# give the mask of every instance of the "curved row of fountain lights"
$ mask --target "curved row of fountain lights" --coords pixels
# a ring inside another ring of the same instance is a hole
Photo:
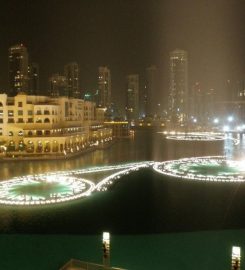
[[[60,203],[74,200],[91,195],[92,192],[107,190],[108,186],[123,176],[128,174],[133,171],[136,171],[142,168],[150,167],[159,173],[176,178],[202,181],[229,182],[245,182],[245,167],[243,161],[226,160],[225,157],[217,156],[216,157],[210,156],[208,157],[203,157],[187,158],[176,160],[161,162],[149,162],[149,161],[112,166],[98,167],[72,171],[51,173],[47,174],[31,175],[21,177],[17,177],[10,180],[0,182],[0,204],[9,205],[22,205],[26,206],[37,205],[46,205]],[[65,191],[49,193],[48,196],[34,196],[23,194],[16,194],[16,189],[27,188],[30,186],[38,187],[40,185],[60,185]],[[104,172],[107,171],[117,171],[115,172],[96,183],[81,176],[85,174],[100,172]],[[206,170],[207,167],[210,167],[213,174]]]
[[[207,156],[205,157],[200,157],[186,158],[156,163],[153,166],[154,170],[162,174],[177,178],[192,180],[206,181],[217,182],[245,182],[245,166],[244,161],[232,160],[228,160],[223,156]],[[212,170],[213,174],[210,173]]]
[[[166,132],[159,132],[164,134],[168,140],[183,141],[223,141],[227,139],[232,140],[234,143],[236,145],[240,143],[240,140],[235,138],[231,137],[224,133],[210,132],[176,132],[174,131],[170,132],[164,131]]]
[[[140,162],[136,163],[124,164],[115,166],[97,167],[85,169],[62,172],[23,176],[0,182],[0,204],[7,205],[18,205],[22,206],[41,205],[46,205],[60,203],[74,200],[91,195],[92,192],[107,190],[107,186],[111,184],[115,180],[120,178],[124,175],[128,174],[132,171],[140,170],[140,168],[147,167],[153,163],[151,162]],[[55,185],[60,186],[66,191],[57,191],[48,194],[48,196],[37,195],[33,196],[24,194],[16,195],[16,190],[23,188],[26,189],[33,187],[37,189],[46,185]],[[82,174],[86,174],[100,172],[111,171],[114,170],[120,170],[103,179],[96,184],[92,181],[81,177]]]

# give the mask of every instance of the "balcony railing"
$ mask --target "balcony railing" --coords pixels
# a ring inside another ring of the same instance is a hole
[[[70,261],[63,266],[60,270],[124,270],[126,269],[111,267],[105,267],[107,266],[91,263],[85,262],[73,259],[70,260]]]

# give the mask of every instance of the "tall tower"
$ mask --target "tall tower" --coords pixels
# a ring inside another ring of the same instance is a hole
[[[28,92],[28,53],[26,47],[22,44],[18,44],[9,48],[9,93],[7,93],[11,96],[15,96],[20,92]]]
[[[99,71],[98,78],[98,88],[99,100],[97,106],[102,107],[109,107],[111,103],[111,77],[110,70],[106,67],[99,67],[98,73]]]
[[[29,83],[28,88],[28,94],[33,95],[38,95],[39,89],[39,65],[36,63],[30,63],[28,66],[28,79]]]
[[[38,95],[39,89],[39,65],[36,63],[32,63],[32,85],[33,93],[34,95]]]
[[[49,79],[50,96],[53,97],[65,96],[68,97],[68,89],[67,80],[65,76],[62,76],[58,74],[53,74]]]
[[[79,68],[77,63],[75,62],[73,62],[66,65],[65,64],[64,70],[64,74],[67,79],[68,92],[68,96],[70,97],[77,98],[81,98],[81,93],[79,89]]]
[[[188,115],[188,59],[187,52],[183,50],[177,49],[170,53],[170,87],[169,100],[168,109],[170,117],[171,123],[182,126],[186,123]]]
[[[139,115],[139,75],[137,74],[127,75],[127,79],[126,98],[126,114],[127,120],[134,120],[138,119]]]
[[[156,99],[157,91],[157,69],[155,65],[148,67],[146,70],[146,81],[145,104],[145,110],[146,116],[149,116],[154,114],[155,112],[156,114],[156,105],[157,103],[155,99]]]

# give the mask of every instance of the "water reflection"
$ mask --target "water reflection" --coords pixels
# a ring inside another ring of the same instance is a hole
[[[165,135],[149,131],[136,131],[134,138],[121,140],[117,142],[109,148],[104,150],[99,150],[89,153],[80,156],[69,160],[45,161],[31,161],[9,162],[1,162],[1,170],[0,179],[5,179],[28,174],[36,174],[53,171],[68,170],[100,165],[108,165],[120,163],[129,162],[148,160],[162,161],[167,160],[187,157],[211,155],[225,155],[229,158],[245,158],[245,136],[237,137],[241,142],[237,145],[234,144],[234,140],[228,139],[224,141],[206,142],[173,141],[165,139]]]

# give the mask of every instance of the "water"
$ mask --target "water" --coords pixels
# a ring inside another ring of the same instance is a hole
[[[123,178],[120,182],[114,184],[108,192],[94,194],[88,198],[58,205],[26,208],[27,207],[12,207],[0,206],[0,215],[3,219],[0,223],[0,231],[10,233],[70,233],[89,234],[98,233],[106,229],[116,233],[154,233],[220,229],[243,228],[245,224],[243,218],[239,218],[245,202],[242,195],[245,185],[196,183],[191,181],[182,183],[156,173],[150,169],[146,169]],[[134,138],[118,141],[109,149],[96,151],[73,159],[61,161],[26,161],[1,163],[2,167],[1,179],[8,179],[15,176],[61,170],[68,170],[101,165],[107,165],[144,160],[153,160],[158,161],[174,159],[185,157],[228,154],[237,157],[242,155],[243,142],[236,146],[232,143],[220,141],[214,142],[183,142],[166,140],[162,134],[149,131],[138,131]],[[207,222],[202,222],[205,215]],[[234,201],[234,196],[239,199]]]
[[[209,155],[221,155],[226,154],[231,156],[241,152],[239,149],[243,147],[243,143],[235,147],[233,142],[229,140],[226,142],[181,142],[165,140],[163,134],[150,131],[138,131],[133,139],[128,139],[120,140],[109,148],[104,150],[99,150],[89,153],[80,156],[69,160],[48,161],[34,161],[4,162],[0,163],[1,169],[0,179],[8,179],[17,176],[29,174],[36,174],[46,172],[61,170],[68,170],[81,168],[100,165],[108,165],[129,162],[148,160],[153,160],[158,161],[174,159],[185,157]]]
[[[158,269],[169,269],[173,270],[186,269],[218,269],[230,269],[230,252],[232,244],[245,247],[244,239],[245,235],[245,220],[244,216],[245,202],[245,184],[209,183],[202,183],[190,181],[181,182],[158,174],[149,169],[131,174],[113,185],[107,192],[94,194],[88,198],[59,205],[25,208],[0,206],[0,248],[2,259],[0,265],[0,269],[34,269],[46,269],[51,270],[58,269],[67,261],[72,258],[97,262],[101,262],[101,231],[108,231],[112,232],[112,261],[113,265],[135,270]],[[217,155],[227,155],[228,157],[243,158],[245,153],[243,140],[236,147],[231,140],[223,142],[188,142],[166,141],[163,135],[146,131],[136,132],[134,139],[119,141],[110,148],[103,151],[97,151],[73,159],[61,161],[28,161],[1,163],[1,172],[0,179],[8,179],[15,176],[61,170],[68,170],[99,165],[106,165],[144,160],[154,160],[158,161],[196,156]]]

